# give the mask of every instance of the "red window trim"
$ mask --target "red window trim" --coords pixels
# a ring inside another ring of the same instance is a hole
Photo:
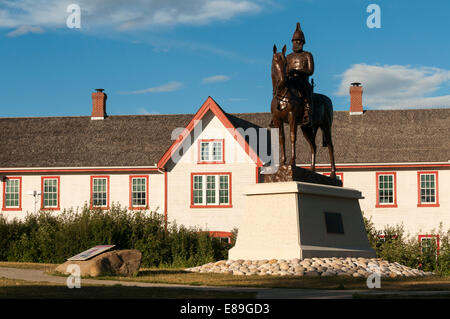
[[[438,175],[438,171],[418,171],[417,173],[418,185],[417,183],[418,193],[418,202],[417,207],[440,207],[439,202],[439,192]],[[435,176],[435,185],[436,185],[435,189],[436,203],[429,203],[431,204],[423,203],[421,201],[421,188],[420,175],[423,174],[434,174]]]
[[[396,208],[398,207],[397,202],[397,179],[396,172],[376,172],[376,208]],[[392,204],[380,204],[379,199],[379,176],[381,175],[392,175],[394,176],[393,180],[394,196],[394,203]]]
[[[232,208],[232,173],[230,172],[202,172],[200,173],[191,173],[191,201],[190,208]],[[225,205],[194,205],[193,181],[193,180],[195,175],[228,175],[229,177],[229,204]]]
[[[197,146],[198,152],[198,159],[197,164],[225,164],[225,139],[199,139],[198,142]],[[201,143],[203,142],[221,142],[222,144],[222,161],[201,161]]]
[[[425,238],[436,238],[436,249],[437,255],[439,255],[440,245],[440,239],[439,235],[418,235],[419,245],[420,243],[421,252],[422,254],[422,245],[421,247],[422,239]]]
[[[342,186],[344,185],[343,172],[336,172],[336,174],[335,172],[336,176],[340,176],[342,184]],[[325,172],[327,173],[323,173],[323,175],[328,176],[332,175],[331,174],[330,172]]]
[[[97,209],[108,210],[110,207],[110,176],[90,176],[90,209]],[[107,201],[106,206],[93,206],[93,180],[96,179],[106,179],[107,181]]]
[[[2,211],[21,211],[22,209],[22,177],[12,177],[14,176],[9,177],[7,176],[3,182],[3,200]],[[19,207],[17,208],[10,208],[6,207],[6,180],[19,180]]]
[[[232,235],[232,233],[231,232],[219,231],[208,231],[208,233],[210,237],[219,238],[226,238],[228,239],[228,243],[231,243]]]
[[[129,209],[134,210],[144,210],[148,209],[149,205],[149,176],[147,175],[130,175],[129,178]],[[134,178],[145,178],[146,180],[146,206],[140,206],[134,207],[132,204],[132,179]]]
[[[42,176],[41,179],[41,210],[60,210],[60,176]],[[44,180],[46,179],[56,179],[57,181],[57,207],[44,207]]]

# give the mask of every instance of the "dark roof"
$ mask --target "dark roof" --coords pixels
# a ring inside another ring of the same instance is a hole
[[[92,120],[88,117],[57,117],[35,118],[0,118],[0,135],[2,151],[0,153],[0,167],[86,167],[109,166],[152,166],[157,162],[171,144],[171,131],[177,127],[186,127],[193,115],[147,115],[125,116],[110,116],[103,120]]]
[[[186,126],[192,118],[193,114],[167,115],[108,116],[105,120],[92,120],[88,117],[1,118],[0,119],[0,138],[1,142],[0,167],[64,167],[151,166],[156,164],[172,143],[171,136],[173,129]],[[362,115],[351,115],[345,111],[334,111],[333,134],[336,163],[387,163],[410,162],[447,162],[450,158],[450,109],[412,109],[410,110],[381,110],[367,111]],[[237,127],[267,127],[271,117],[271,113],[226,114],[231,123]],[[309,163],[310,155],[309,147],[299,130],[297,146],[297,163]],[[328,150],[321,146],[321,132],[317,137],[318,150],[317,163],[328,163]]]
[[[335,111],[333,117],[332,137],[334,146],[336,163],[396,163],[429,162],[447,162],[450,158],[450,108],[435,109],[385,110],[369,110],[360,115],[350,115],[348,111]],[[244,113],[246,114],[234,114],[241,119],[262,127],[267,127],[271,118],[270,113]],[[297,163],[310,163],[310,148],[299,129],[297,140]],[[322,146],[322,135],[320,129],[316,139],[317,147],[317,163],[329,163],[328,149]],[[285,128],[286,136],[286,146],[289,142],[289,131],[286,124]],[[286,147],[287,156],[290,156],[289,152],[290,148]]]

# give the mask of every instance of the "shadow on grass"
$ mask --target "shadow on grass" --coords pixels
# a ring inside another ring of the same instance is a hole
[[[23,285],[19,286],[6,286],[0,287],[0,299],[18,299],[22,298],[27,299],[193,299],[197,298],[204,299],[239,299],[241,298],[252,299],[256,297],[256,293],[250,292],[229,292],[175,288],[143,287],[127,287],[119,285],[109,286],[81,286],[81,288],[76,288],[70,289],[64,286],[54,286]]]
[[[138,277],[152,276],[165,275],[174,275],[185,274],[189,274],[190,272],[185,271],[181,269],[142,269],[144,270],[140,270],[137,276]]]

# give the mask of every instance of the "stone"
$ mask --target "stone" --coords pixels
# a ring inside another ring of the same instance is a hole
[[[80,275],[83,277],[88,276],[95,277],[105,275],[131,276],[137,273],[141,265],[142,257],[142,253],[137,250],[115,250],[113,251],[109,251],[96,256],[88,260],[82,261],[67,261],[56,268],[57,272],[65,274],[71,274],[67,272],[67,267],[72,264],[80,265]]]
[[[288,270],[289,268],[289,264],[285,262],[282,262],[280,265],[280,269],[283,270]]]

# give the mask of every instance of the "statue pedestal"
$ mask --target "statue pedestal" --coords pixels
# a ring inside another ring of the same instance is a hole
[[[278,183],[262,183],[250,186],[245,190],[246,204],[244,215],[238,231],[236,244],[229,252],[229,260],[246,259],[254,260],[269,259],[284,259],[322,257],[360,257],[371,258],[376,257],[374,250],[370,247],[359,204],[358,199],[362,198],[361,192],[348,188],[300,182],[282,182]]]

